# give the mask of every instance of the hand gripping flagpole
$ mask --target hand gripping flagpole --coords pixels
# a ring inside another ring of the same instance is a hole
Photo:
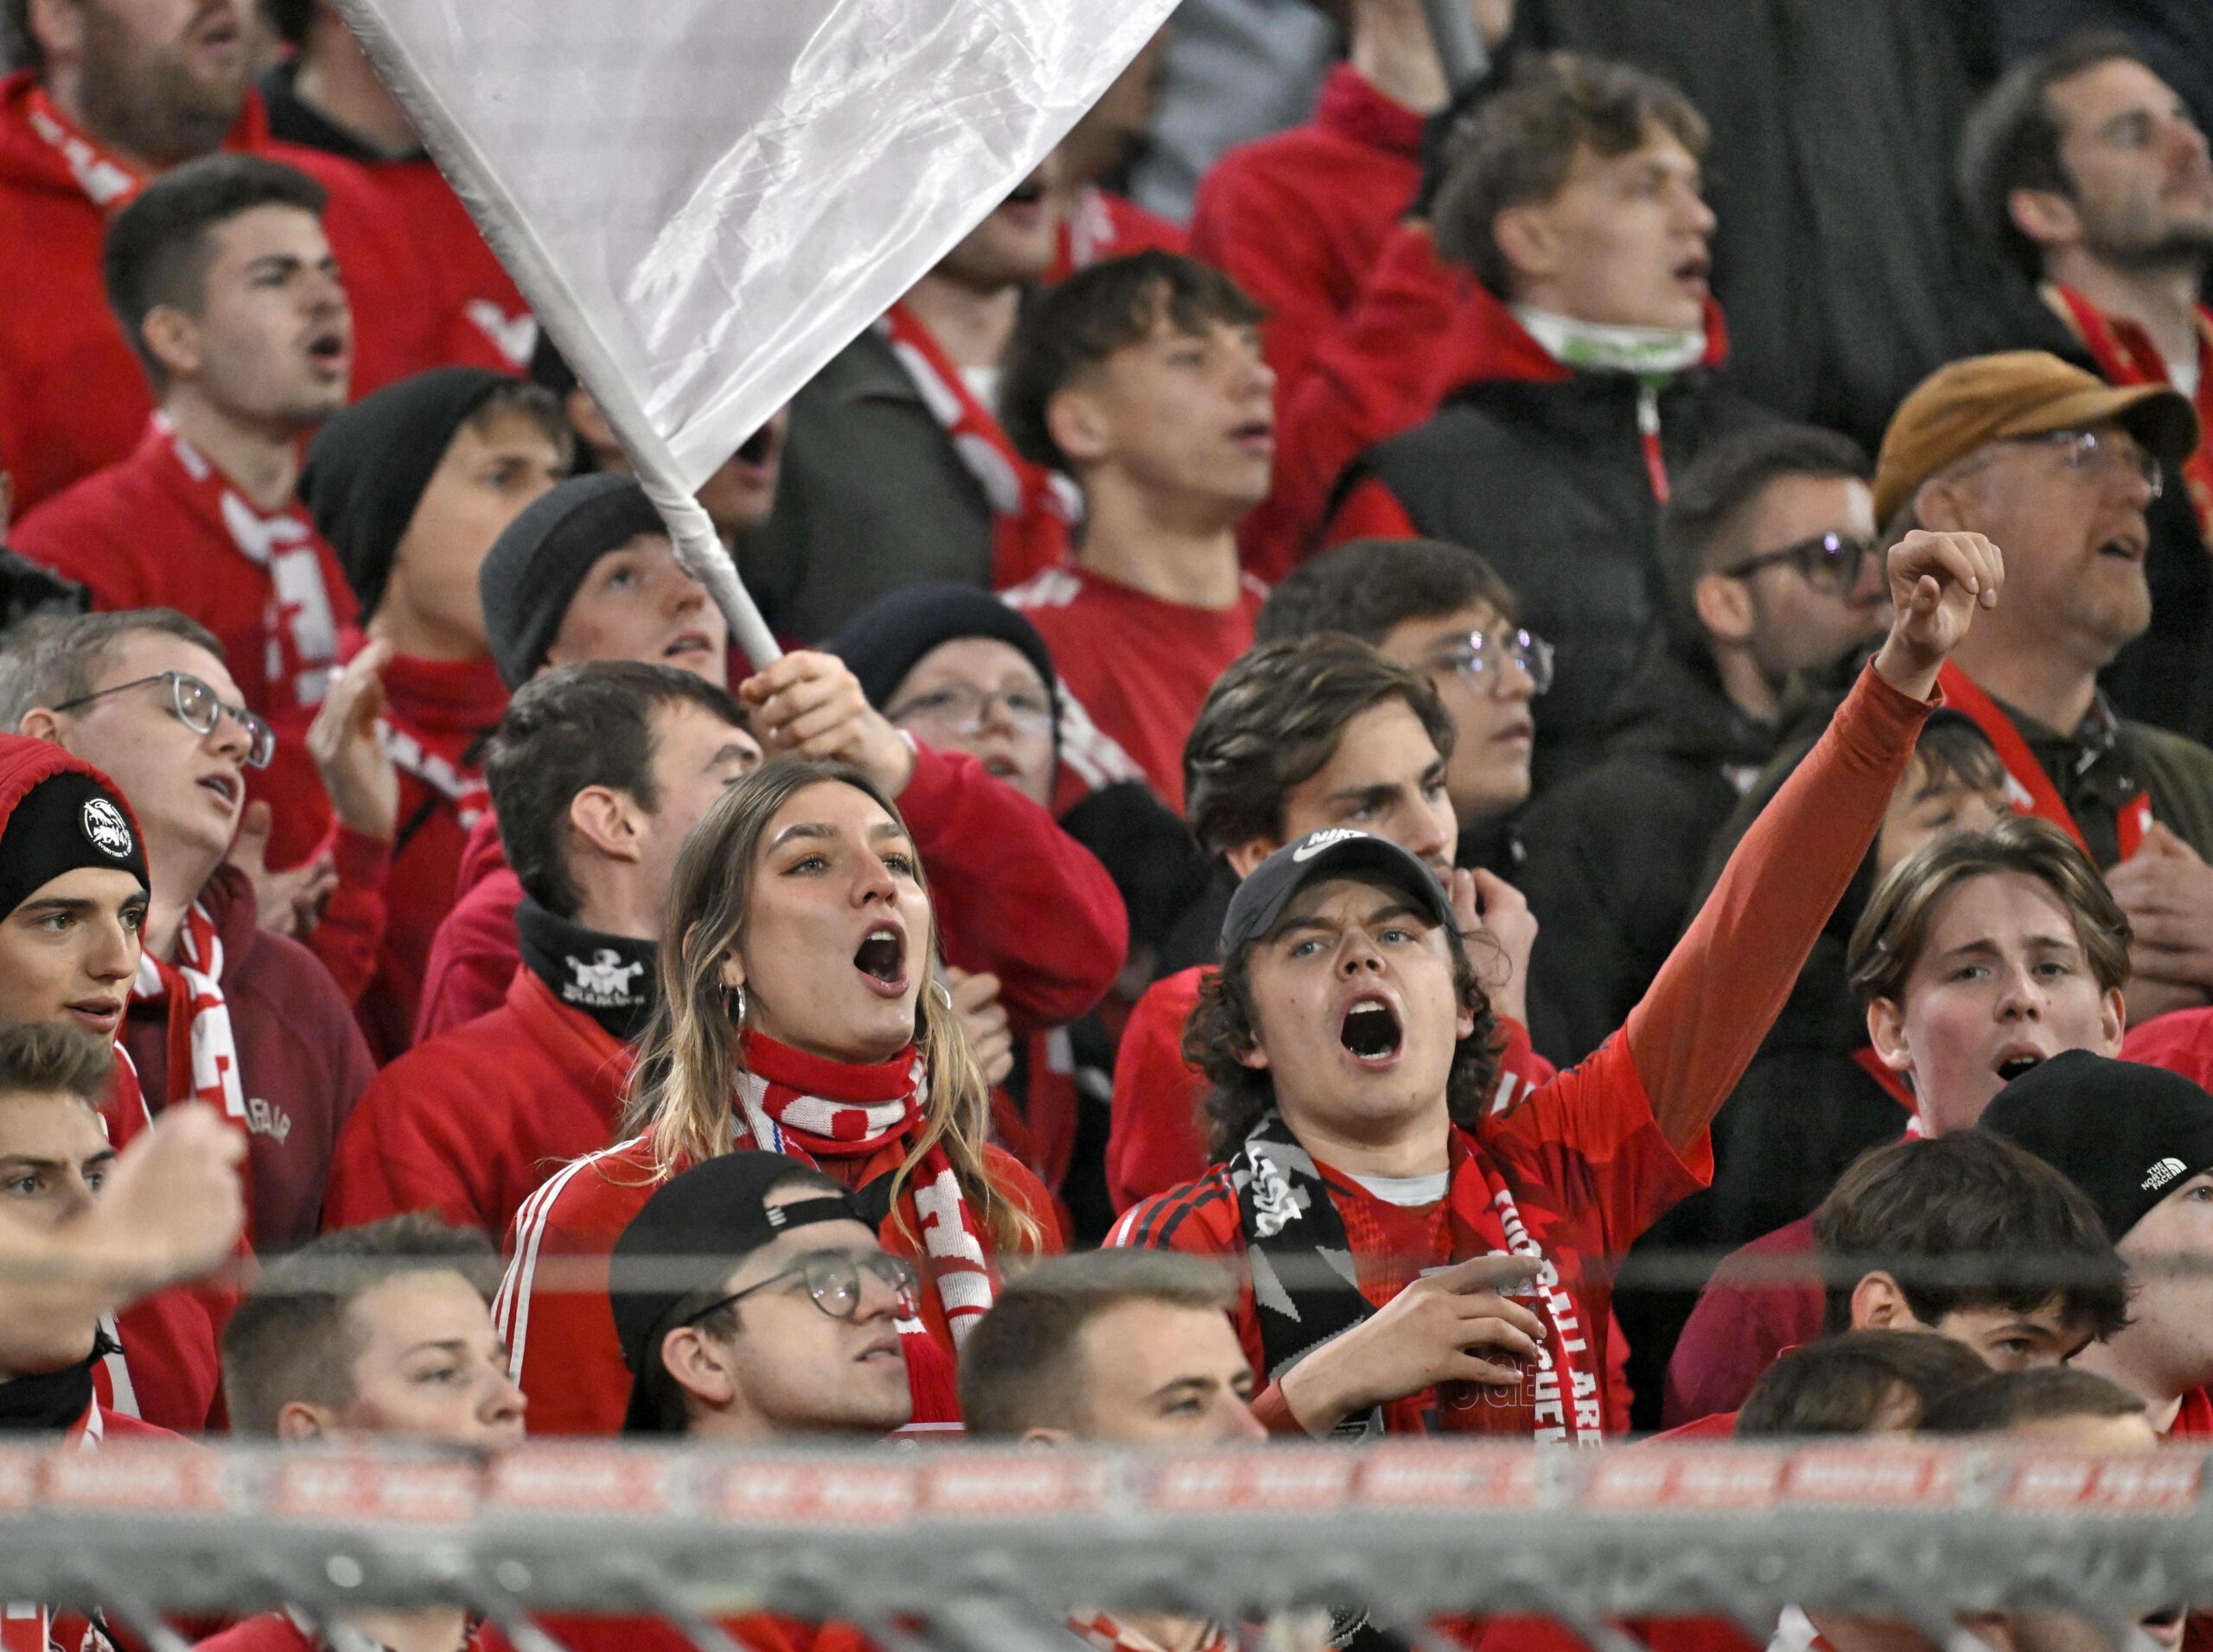
[[[432,157],[462,195],[480,229],[549,336],[593,398],[631,462],[638,480],[668,527],[679,562],[707,589],[730,626],[731,635],[756,670],[780,658],[781,652],[704,508],[685,483],[670,444],[651,422],[629,383],[525,218],[494,181],[495,174],[465,131],[426,89],[426,81],[373,0],[335,0],[381,80],[399,99]]]

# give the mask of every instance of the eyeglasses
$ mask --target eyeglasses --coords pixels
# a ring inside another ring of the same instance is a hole
[[[257,769],[265,769],[274,757],[277,738],[271,726],[256,713],[239,706],[225,705],[207,683],[188,673],[171,670],[134,680],[72,699],[49,709],[58,712],[73,710],[115,694],[156,684],[164,684],[169,691],[173,712],[188,729],[202,737],[212,734],[226,715],[249,737],[246,765]]]
[[[2009,439],[2057,449],[2065,469],[2085,474],[2111,475],[2114,467],[2125,466],[2146,483],[2152,501],[2163,496],[2164,475],[2160,462],[2133,440],[2114,435],[2101,436],[2095,430],[2064,430]]]
[[[920,1306],[920,1283],[918,1271],[905,1260],[881,1251],[862,1257],[842,1252],[820,1252],[808,1254],[789,1268],[713,1303],[677,1323],[686,1326],[757,1293],[800,1279],[817,1308],[832,1318],[849,1323],[857,1320],[864,1293],[863,1272],[871,1275],[892,1292],[898,1317],[916,1317]]]
[[[1502,678],[1505,663],[1509,661],[1531,679],[1533,694],[1544,695],[1554,681],[1555,647],[1524,629],[1494,636],[1477,630],[1438,656],[1433,667],[1454,670],[1476,689],[1489,687],[1496,693],[1496,686]]]
[[[1743,578],[1769,566],[1789,562],[1810,586],[1834,595],[1851,591],[1859,583],[1867,558],[1875,554],[1875,546],[1867,539],[1830,533],[1814,536],[1775,551],[1757,554],[1722,571],[1726,577]]]
[[[889,719],[896,724],[918,719],[964,737],[980,733],[995,703],[1003,708],[1007,719],[1025,734],[1049,732],[1052,720],[1051,703],[1042,690],[1020,689],[984,692],[971,685],[956,683],[919,695],[892,711]]]

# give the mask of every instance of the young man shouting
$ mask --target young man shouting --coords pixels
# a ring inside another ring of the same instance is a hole
[[[1893,548],[1890,570],[1898,611],[1890,637],[1816,750],[1741,846],[1722,884],[1622,1034],[1496,1125],[1482,1126],[1496,1066],[1492,1010],[1461,947],[1452,903],[1427,867],[1394,845],[1357,832],[1318,833],[1272,856],[1241,883],[1223,925],[1223,972],[1205,987],[1189,1041],[1216,1089],[1209,1102],[1221,1167],[1200,1182],[1137,1207],[1116,1227],[1115,1244],[1243,1255],[1256,1281],[1237,1318],[1248,1355],[1270,1381],[1257,1408],[1273,1426],[1316,1432],[1447,1428],[1593,1443],[1602,1438],[1610,1260],[1711,1171],[1706,1126],[1766,1028],[1820,924],[1877,831],[1944,660],[2004,579],[1997,550],[1979,539],[1917,536]],[[1534,1311],[1500,1293],[1534,1284]],[[1759,911],[1757,944],[1736,914]],[[1348,1251],[1365,1266],[1331,1268]]]

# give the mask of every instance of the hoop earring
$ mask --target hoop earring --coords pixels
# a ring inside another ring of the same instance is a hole
[[[932,989],[941,1008],[950,1012],[953,1006],[950,992],[943,980],[934,974],[930,982]]]
[[[726,1014],[732,1025],[743,1029],[746,1011],[746,1000],[743,985],[723,988],[723,1001]]]

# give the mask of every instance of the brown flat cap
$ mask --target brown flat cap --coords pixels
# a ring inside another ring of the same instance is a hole
[[[2172,473],[2196,450],[2198,422],[2190,400],[2166,385],[2115,387],[2044,351],[2015,351],[1972,357],[1948,364],[1925,378],[1899,405],[1884,437],[1872,486],[1877,521],[1886,525],[1924,481],[1993,442],[2117,421]]]

